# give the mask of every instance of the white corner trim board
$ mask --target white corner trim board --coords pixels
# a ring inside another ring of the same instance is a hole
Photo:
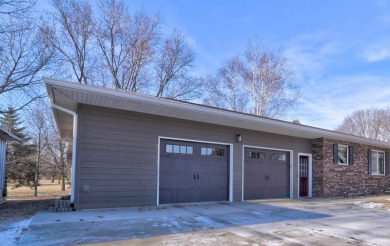
[[[75,181],[76,181],[75,177],[76,155],[77,137],[77,133],[78,117],[76,113],[53,103],[50,99],[51,105],[52,107],[59,110],[72,115],[73,117],[73,137],[72,156],[71,176],[71,194],[70,203],[74,205],[75,195]]]

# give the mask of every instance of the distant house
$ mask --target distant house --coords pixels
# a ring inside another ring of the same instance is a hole
[[[5,172],[6,152],[6,142],[9,141],[21,141],[20,139],[11,133],[5,130],[0,128],[0,192],[2,192],[4,187]],[[0,198],[0,203],[2,199],[3,198]]]
[[[72,186],[71,201],[76,209],[106,207],[137,206],[206,201],[240,201],[257,199],[315,197],[350,196],[381,194],[390,186],[389,165],[390,144],[379,141],[303,125],[190,103],[52,79],[44,79],[58,130],[62,138],[72,143]]]

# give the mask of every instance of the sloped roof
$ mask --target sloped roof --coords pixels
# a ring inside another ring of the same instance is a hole
[[[342,133],[310,126],[295,124],[290,122],[263,117],[197,104],[161,98],[137,93],[127,92],[102,87],[87,85],[49,78],[44,78],[45,83],[48,95],[52,103],[75,112],[77,111],[78,104],[85,104],[118,109],[181,119],[232,127],[247,129],[309,139],[324,138],[328,138],[370,145],[381,147],[390,148],[390,144],[385,142]],[[59,132],[62,138],[71,140],[72,134],[73,121],[72,116],[56,109],[52,108]]]
[[[22,140],[10,132],[5,130],[1,128],[0,129],[0,138],[8,141],[22,141]]]

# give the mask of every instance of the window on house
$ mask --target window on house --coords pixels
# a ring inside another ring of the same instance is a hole
[[[225,151],[224,149],[216,148],[208,148],[202,147],[201,150],[201,155],[206,156],[224,156]]]
[[[333,147],[333,162],[334,164],[343,165],[352,165],[353,163],[354,150],[353,146],[342,145],[338,144],[334,144]]]
[[[370,165],[370,174],[373,175],[384,175],[385,173],[385,153],[381,151],[376,151],[372,150],[371,152]]]
[[[166,144],[166,153],[183,154],[193,154],[193,146],[177,145]]]
[[[286,159],[286,154],[279,154],[278,156],[278,160],[285,161]]]
[[[261,160],[265,159],[266,155],[265,153],[261,152],[247,151],[246,154],[246,158],[257,159],[263,159]]]
[[[277,160],[284,161],[286,160],[286,156],[285,154],[281,154],[273,153],[270,155],[270,159],[273,160]]]
[[[338,145],[338,164],[347,165],[348,165],[348,146],[340,145]]]

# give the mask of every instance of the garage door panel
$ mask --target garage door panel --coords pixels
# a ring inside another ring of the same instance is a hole
[[[227,172],[226,165],[227,167],[227,160],[206,160],[203,158],[200,160],[199,160],[197,168],[197,172],[201,173],[206,172],[210,173],[215,172],[219,173],[222,172]]]
[[[289,176],[290,165],[289,158],[289,152],[273,150],[250,148],[245,148],[244,151],[244,200],[274,198],[283,198],[289,196],[289,183],[290,185]]]
[[[212,201],[222,201],[227,200],[228,193],[227,192],[226,187],[221,187],[223,188],[217,188],[209,189],[211,188],[205,189],[200,189],[200,191],[198,194],[198,200],[199,202]]]
[[[160,171],[162,172],[166,172],[171,173],[172,171],[177,172],[194,173],[195,171],[194,165],[191,161],[183,159],[177,159],[175,160],[164,160],[162,166],[160,163]]]
[[[160,195],[159,193],[160,198],[159,201],[161,204],[172,203],[172,201],[175,201],[177,203],[191,202],[195,202],[195,198],[194,191],[193,189],[185,189],[179,190],[175,189],[177,190],[160,190]]]
[[[166,174],[161,173],[160,176],[160,180],[161,180],[160,184],[160,188],[163,189],[169,189],[169,190],[182,188],[185,187],[192,187],[194,182],[193,175],[187,174],[180,174],[180,173],[172,175],[173,174],[164,175]]]
[[[267,198],[268,196],[268,194],[266,192],[266,187],[256,187],[252,188],[248,187],[249,188],[245,188],[245,200],[263,199]],[[263,189],[264,191],[260,193],[258,191],[259,189]]]
[[[224,174],[209,174],[208,176],[204,177],[200,176],[198,181],[197,179],[196,182],[195,181],[197,187],[205,188],[206,187],[211,188],[209,189],[224,187],[222,188],[226,189],[228,182],[227,173]],[[213,178],[208,178],[208,177],[212,177]]]
[[[217,201],[228,200],[228,150],[227,146],[203,143],[199,143],[171,140],[161,140],[160,147],[160,203],[175,203],[205,201]]]

